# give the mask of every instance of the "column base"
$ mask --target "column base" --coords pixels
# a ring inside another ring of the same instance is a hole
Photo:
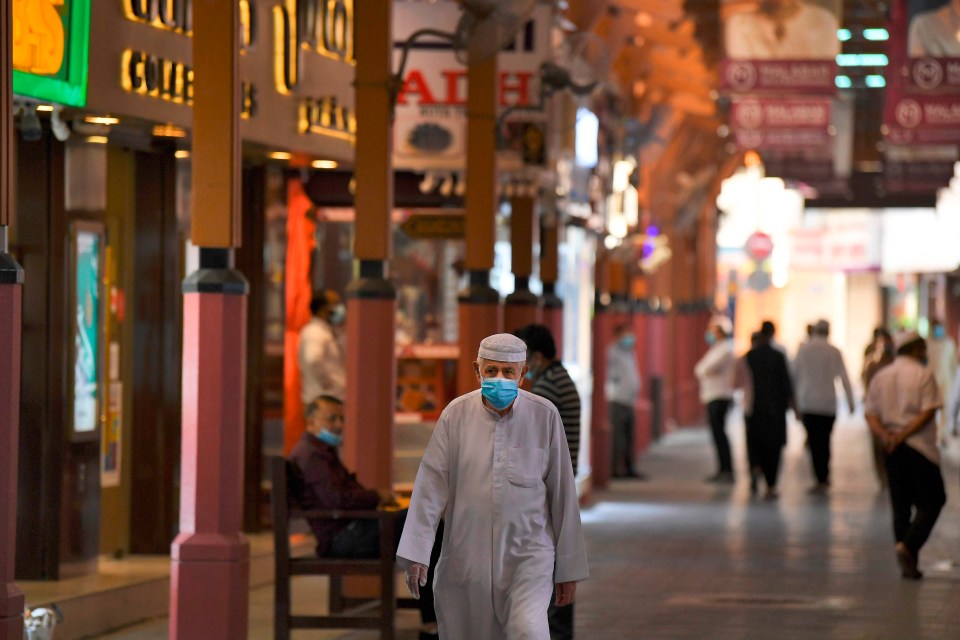
[[[526,325],[542,322],[539,305],[540,301],[538,297],[527,289],[515,291],[507,296],[504,302],[504,331],[512,332]]]
[[[171,597],[170,638],[178,640],[245,640],[248,632],[249,565],[249,543],[241,536],[221,536],[214,534],[182,535],[173,542],[173,559],[171,563]]]

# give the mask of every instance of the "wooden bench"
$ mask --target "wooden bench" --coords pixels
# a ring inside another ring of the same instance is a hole
[[[396,600],[394,535],[396,511],[384,510],[347,511],[341,510],[304,510],[300,508],[298,499],[303,487],[302,475],[295,464],[278,455],[270,460],[272,487],[271,498],[275,547],[275,640],[289,640],[291,629],[320,628],[379,628],[382,640],[395,640],[395,614],[397,606],[416,607],[416,600],[409,599]],[[290,546],[290,523],[296,519],[321,518],[335,520],[374,519],[380,523],[380,557],[371,559],[349,559],[318,557],[292,557]],[[294,615],[291,610],[291,577],[299,575],[325,575],[331,577],[330,600],[331,616]],[[380,576],[380,599],[377,605],[378,615],[343,612],[343,606],[349,600],[343,598],[340,592],[340,578],[347,575],[361,575]]]

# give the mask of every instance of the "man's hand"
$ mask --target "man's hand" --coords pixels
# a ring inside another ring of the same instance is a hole
[[[406,570],[405,577],[406,585],[409,591],[415,599],[420,599],[420,587],[425,585],[427,581],[428,567],[419,563],[411,562]]]
[[[380,499],[379,505],[382,507],[394,507],[398,506],[398,502],[396,496],[390,490],[376,489]]]
[[[575,582],[564,582],[562,583],[556,583],[556,598],[555,602],[556,606],[561,607],[569,605],[573,603],[575,595],[577,583]]]
[[[888,432],[884,439],[884,445],[886,453],[892,453],[905,441],[904,432],[900,432],[894,433]]]

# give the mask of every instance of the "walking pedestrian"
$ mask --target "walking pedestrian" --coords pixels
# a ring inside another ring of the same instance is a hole
[[[765,498],[769,500],[778,498],[777,486],[782,450],[786,443],[787,433],[786,411],[793,406],[793,388],[787,362],[783,352],[773,346],[769,334],[761,333],[757,336],[756,345],[744,356],[749,370],[751,405],[751,413],[748,425],[748,435],[751,439],[750,447],[756,463],[762,471],[766,484]]]
[[[708,478],[708,482],[729,484],[735,482],[729,441],[725,432],[727,414],[732,402],[734,379],[735,360],[729,319],[719,315],[711,321],[704,337],[710,348],[695,366],[694,372],[698,379],[701,401],[705,406],[709,424],[717,456],[717,472]]]
[[[809,449],[816,483],[810,490],[811,494],[825,494],[830,487],[829,468],[831,452],[831,437],[837,411],[835,380],[839,378],[843,386],[848,408],[852,415],[855,410],[854,397],[841,352],[828,342],[829,322],[822,319],[814,324],[811,340],[800,347],[794,365],[796,396],[796,406],[807,433]]]
[[[532,381],[531,393],[547,399],[557,408],[562,422],[572,463],[573,475],[577,476],[581,421],[581,401],[576,385],[558,357],[555,341],[548,327],[541,324],[530,324],[514,332],[527,345],[527,378]],[[574,603],[562,607],[555,605],[556,593],[548,610],[548,621],[551,640],[572,640],[574,636]]]
[[[629,324],[624,323],[614,327],[614,338],[607,351],[607,360],[605,393],[608,404],[608,414],[612,436],[612,477],[618,478],[646,479],[635,467],[634,454],[635,410],[634,405],[641,388],[641,381],[635,347],[636,339]]]
[[[872,380],[881,369],[894,361],[893,339],[889,332],[884,327],[877,327],[874,331],[872,340],[865,350],[861,379],[866,397]],[[882,440],[868,430],[871,443],[874,470],[881,489],[886,489],[888,485],[886,470],[884,445]]]
[[[896,356],[894,362],[876,374],[871,383],[865,402],[865,417],[872,432],[884,442],[892,510],[896,557],[903,577],[916,580],[924,576],[919,569],[919,552],[929,537],[946,500],[937,441],[935,415],[942,403],[934,375],[925,365],[927,344],[915,331],[899,333],[894,339]]]

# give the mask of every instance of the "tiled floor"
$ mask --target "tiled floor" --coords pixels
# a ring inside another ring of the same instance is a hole
[[[652,477],[648,482],[617,481],[583,510],[592,576],[578,589],[577,638],[592,640],[655,639],[885,639],[896,640],[960,638],[960,509],[956,461],[960,456],[960,442],[953,442],[944,470],[949,502],[920,560],[927,577],[920,584],[900,579],[893,552],[888,501],[873,478],[866,432],[858,418],[839,424],[834,436],[833,489],[828,497],[807,496],[806,488],[812,484],[801,430],[792,425],[781,478],[781,499],[772,503],[750,497],[740,462],[740,482],[732,487],[717,487],[701,481],[713,470],[708,434],[703,429],[673,433],[642,458],[641,468]],[[271,639],[271,587],[251,592],[251,639]],[[116,640],[166,638],[166,621],[158,621],[108,636]],[[374,639],[373,633],[336,634],[298,631],[293,638]],[[399,615],[404,640],[415,639],[416,616],[406,611]],[[300,598],[307,600],[323,589],[303,587]],[[738,462],[744,459],[740,437],[734,440]],[[731,417],[730,432],[740,432],[742,423]]]

